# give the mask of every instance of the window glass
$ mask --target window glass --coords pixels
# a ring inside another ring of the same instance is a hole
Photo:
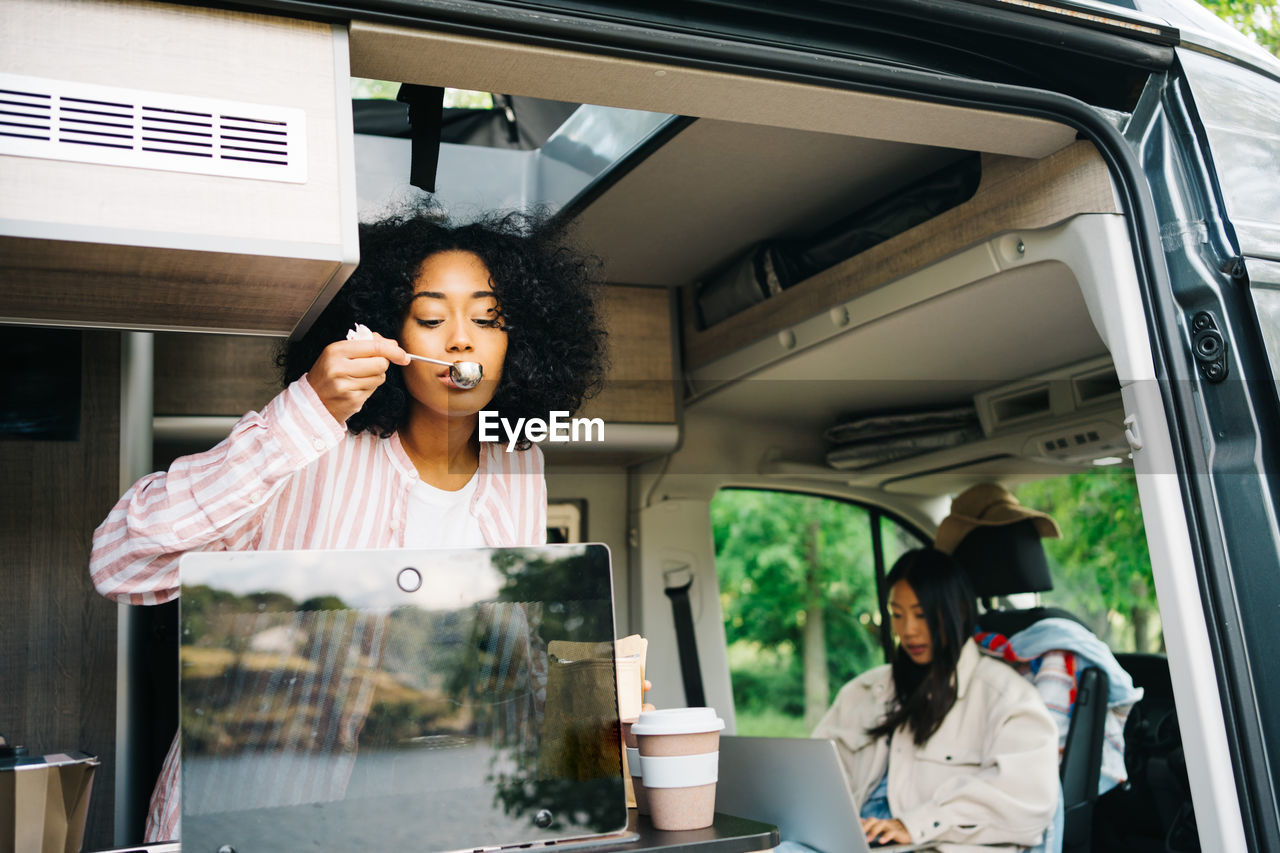
[[[1251,288],[1257,319],[1269,361],[1272,379],[1280,378],[1280,264],[1260,261],[1252,258],[1247,261],[1251,282]]]
[[[1241,65],[1199,51],[1179,51],[1178,57],[1194,98],[1195,107],[1207,138],[1224,203],[1241,252],[1247,256],[1276,257],[1280,249],[1280,223],[1276,215],[1280,207],[1280,184],[1273,179],[1275,164],[1280,157],[1280,83]]]
[[[1061,527],[1062,539],[1042,539],[1049,562],[1055,589],[1039,594],[1043,604],[1068,610],[1086,623],[1112,650],[1123,652],[1164,652],[1164,643],[1156,601],[1150,559],[1134,473],[1129,468],[1113,467],[1024,484],[1014,491],[1021,503],[1049,513]]]
[[[401,83],[393,81],[385,81],[362,78],[351,78],[351,98],[364,99],[396,100]],[[443,106],[447,108],[462,108],[488,110],[494,108],[492,93],[468,90],[445,88]]]
[[[806,737],[840,687],[857,674],[883,662],[869,512],[863,507],[833,499],[782,492],[731,489],[719,492],[710,506],[738,730],[741,735]]]

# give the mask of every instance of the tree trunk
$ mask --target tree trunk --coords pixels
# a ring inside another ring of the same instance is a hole
[[[1150,614],[1149,610],[1141,606],[1134,606],[1131,611],[1131,619],[1134,635],[1134,650],[1138,653],[1149,653],[1149,620]]]
[[[823,609],[823,591],[820,579],[820,573],[817,519],[808,524],[807,535],[806,609],[803,636],[803,661],[806,728],[811,731],[825,712],[830,701]]]

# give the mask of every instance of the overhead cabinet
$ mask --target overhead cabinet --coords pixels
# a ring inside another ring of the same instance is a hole
[[[326,24],[238,12],[126,0],[6,0],[0,9],[0,220],[0,322],[147,329],[197,330],[286,335],[307,326],[353,269],[359,257],[346,28]]]

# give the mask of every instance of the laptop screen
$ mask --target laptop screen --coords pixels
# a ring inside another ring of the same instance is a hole
[[[181,637],[182,830],[184,849],[215,851],[226,845],[238,851],[298,849],[452,851],[578,838],[622,830],[627,820],[619,744],[610,557],[605,545],[575,545],[442,551],[195,552],[182,558]]]

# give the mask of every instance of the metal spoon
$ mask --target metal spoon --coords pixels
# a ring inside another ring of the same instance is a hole
[[[475,362],[463,361],[453,363],[414,354],[408,353],[409,357],[414,360],[446,366],[450,368],[449,375],[452,382],[462,389],[470,389],[475,387],[481,380],[483,376],[483,369],[481,364]]]

